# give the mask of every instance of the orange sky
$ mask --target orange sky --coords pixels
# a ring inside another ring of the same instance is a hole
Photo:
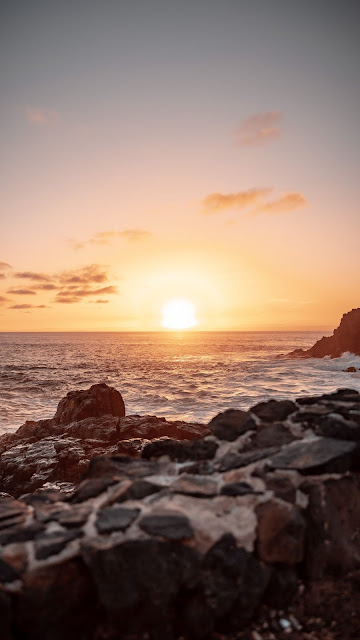
[[[86,3],[86,12],[68,2],[52,6],[38,2],[2,7],[0,48],[2,95],[0,106],[2,144],[1,157],[2,178],[0,256],[0,331],[161,330],[161,307],[172,297],[189,298],[195,306],[199,330],[330,329],[337,325],[343,312],[359,305],[359,239],[358,187],[359,113],[358,48],[354,3],[326,4],[326,14],[311,2],[291,3],[186,2],[176,5],[152,0],[134,3]]]

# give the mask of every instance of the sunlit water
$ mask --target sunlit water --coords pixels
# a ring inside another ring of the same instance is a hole
[[[309,347],[324,334],[316,332],[225,332],[208,333],[188,332],[182,333],[161,332],[153,333],[0,333],[0,432],[19,427],[25,420],[52,417],[59,401],[69,390],[84,389],[97,382],[105,382],[117,388],[123,395],[128,414],[150,414],[169,418],[204,422],[226,408],[246,408],[264,399],[296,398],[300,395],[317,394],[345,386],[360,390],[360,373],[347,373],[342,370],[352,365],[360,368],[360,358],[347,353],[341,359],[288,359],[284,355],[298,347]]]

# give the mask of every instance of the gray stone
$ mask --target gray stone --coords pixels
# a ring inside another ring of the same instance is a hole
[[[96,523],[96,526],[99,532],[107,534],[116,531],[125,531],[136,518],[140,512],[140,509],[132,509],[116,506],[106,507],[100,510],[98,516]]]
[[[208,440],[197,439],[190,442],[186,441],[182,441],[164,438],[145,445],[141,453],[142,457],[147,459],[160,457],[166,455],[172,460],[180,462],[204,460],[211,459],[215,456],[218,446],[216,442]]]
[[[268,463],[269,468],[274,469],[294,469],[303,474],[338,473],[342,473],[352,468],[358,457],[358,451],[356,443],[329,438],[315,438],[317,439],[298,441],[290,444],[286,446],[276,455],[271,458]]]
[[[139,525],[144,531],[150,535],[165,538],[171,540],[176,540],[189,539],[193,537],[194,533],[189,521],[185,515],[170,511],[166,513],[145,515],[139,522]]]
[[[201,498],[206,498],[211,497],[217,494],[217,483],[213,480],[209,478],[202,478],[192,475],[183,474],[170,486],[170,491]]]
[[[279,451],[278,447],[265,448],[265,449],[249,451],[250,452],[242,453],[238,454],[234,452],[230,452],[226,454],[219,460],[218,465],[218,470],[221,472],[225,472],[229,470],[243,467],[269,457],[273,455]]]
[[[251,408],[251,412],[256,414],[260,418],[266,422],[273,422],[282,421],[286,419],[289,415],[295,412],[297,408],[295,404],[291,401],[287,400],[278,401],[274,400],[270,400],[268,401],[259,403]]]

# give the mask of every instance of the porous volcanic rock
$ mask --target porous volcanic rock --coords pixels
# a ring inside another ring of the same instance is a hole
[[[88,390],[70,391],[60,402],[55,413],[54,420],[56,424],[67,424],[85,419],[89,417],[97,417],[105,415],[112,415],[117,417],[121,417],[125,416],[125,406],[121,395],[117,390],[103,383],[92,385]]]
[[[321,358],[325,356],[330,356],[333,358],[341,357],[346,351],[360,356],[360,308],[350,310],[342,316],[340,324],[334,331],[332,336],[324,337],[319,340],[309,350],[297,349],[290,353],[289,356],[304,357],[308,357]]]
[[[324,609],[324,598],[336,602],[342,584],[352,585],[356,593],[360,579],[360,479],[359,439],[347,422],[356,420],[360,405],[360,395],[350,390],[340,390],[335,393],[300,399],[292,405],[269,405],[271,412],[268,422],[251,410],[243,421],[254,420],[254,428],[241,432],[236,420],[231,434],[229,423],[221,436],[207,429],[197,448],[188,443],[177,451],[173,440],[163,448],[147,446],[142,457],[132,457],[113,451],[123,418],[104,416],[104,454],[91,457],[79,485],[67,494],[42,487],[18,500],[4,493],[0,498],[0,630],[5,640],[69,639],[180,640],[199,640],[234,632],[236,638],[259,638],[258,632],[243,631],[258,612],[261,620],[268,605],[282,611],[270,611],[264,636],[299,640],[311,637],[335,639],[359,637],[342,634],[301,634],[301,627],[288,606],[304,592],[313,594],[312,617]],[[322,420],[335,414],[339,430],[344,423],[347,437],[326,437],[316,434]],[[39,440],[55,450],[66,430]],[[360,629],[360,612],[354,605],[350,618],[355,630]],[[17,443],[17,464],[21,466],[21,456],[32,452]],[[263,447],[265,430],[268,423],[270,447]],[[83,433],[87,432],[81,421],[73,423]],[[53,457],[51,451],[46,459],[51,468]],[[28,448],[39,443],[27,442]]]

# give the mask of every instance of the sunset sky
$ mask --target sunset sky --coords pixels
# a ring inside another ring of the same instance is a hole
[[[360,305],[360,264],[359,165],[360,133],[359,33],[360,5],[350,0],[180,0],[61,0],[8,0],[0,4],[1,141],[0,331],[82,331],[161,330],[161,307],[174,297],[192,301],[200,330],[334,329],[343,313]]]

